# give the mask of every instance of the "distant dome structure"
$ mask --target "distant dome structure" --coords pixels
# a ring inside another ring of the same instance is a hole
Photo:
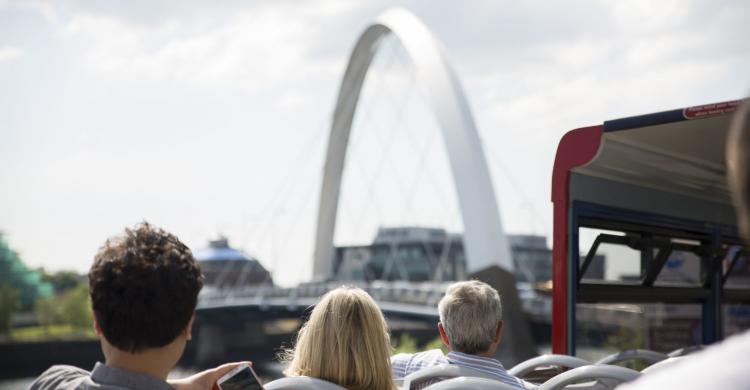
[[[273,284],[272,278],[269,272],[262,266],[258,260],[230,246],[226,237],[221,237],[215,240],[209,241],[209,247],[194,251],[194,257],[199,263],[205,278],[204,285],[219,288],[232,288],[246,286],[256,286],[266,284]]]

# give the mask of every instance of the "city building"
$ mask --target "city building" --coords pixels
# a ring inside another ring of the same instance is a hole
[[[199,263],[205,278],[204,285],[217,288],[229,288],[267,284],[274,284],[269,272],[260,264],[258,260],[230,246],[226,238],[222,237],[216,240],[210,241],[208,247],[195,251],[194,256]]]
[[[379,228],[371,245],[343,246],[335,247],[334,272],[338,280],[380,280],[439,281],[462,280],[466,279],[466,259],[461,235],[447,232],[439,228],[411,227]],[[509,235],[517,282],[534,284],[551,280],[551,251],[547,245],[545,237],[536,235]],[[594,261],[586,276],[602,278],[604,274],[605,262],[597,256],[598,261]]]

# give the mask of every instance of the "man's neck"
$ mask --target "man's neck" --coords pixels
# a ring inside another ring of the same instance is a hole
[[[171,366],[167,367],[163,360],[158,359],[156,356],[149,356],[146,354],[128,354],[124,353],[113,356],[106,357],[106,364],[109,366],[127,371],[145,375],[166,381],[166,379],[172,367]]]
[[[456,352],[462,353],[475,356],[487,358],[494,358],[495,356],[495,350],[491,348],[491,349],[485,352],[481,353],[476,353],[470,354],[463,352],[459,351],[454,351]],[[453,350],[449,348],[449,352],[453,352],[454,350]]]
[[[102,347],[105,357],[105,361],[108,366],[136,373],[150,376],[158,379],[165,380],[181,354],[173,351],[170,345],[160,348],[154,348],[136,353],[125,352],[114,347],[103,341]]]

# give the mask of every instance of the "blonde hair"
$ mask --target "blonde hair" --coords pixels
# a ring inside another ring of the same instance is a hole
[[[340,287],[325,294],[313,310],[308,321],[304,324],[298,334],[295,348],[282,353],[281,359],[289,364],[284,373],[289,376],[311,376],[332,382],[351,390],[395,390],[390,364],[391,347],[389,331],[381,311],[369,294],[359,288],[349,287]]]

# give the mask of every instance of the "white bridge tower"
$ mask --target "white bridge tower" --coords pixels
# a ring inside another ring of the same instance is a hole
[[[473,117],[458,78],[446,58],[443,47],[424,24],[411,13],[402,9],[391,9],[382,14],[362,33],[353,50],[338,95],[328,142],[318,215],[312,279],[320,281],[333,277],[334,235],[342,177],[351,128],[361,89],[370,64],[384,37],[390,34],[396,36],[409,55],[415,68],[417,82],[427,91],[432,109],[437,119],[448,155],[454,183],[457,190],[459,205],[465,231],[463,237],[469,274],[497,265],[509,272],[514,271],[508,240],[504,234],[493,187],[482,146]]]

